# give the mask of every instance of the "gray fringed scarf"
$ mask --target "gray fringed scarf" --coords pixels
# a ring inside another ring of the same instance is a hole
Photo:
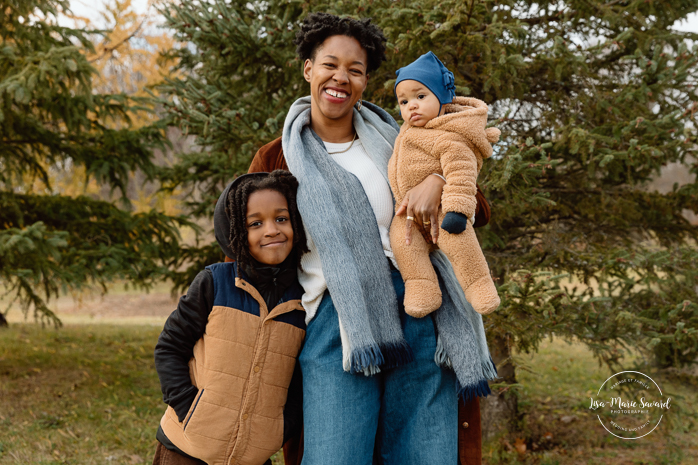
[[[347,344],[348,361],[344,370],[369,374],[412,361],[413,355],[402,334],[396,296],[392,283],[388,262],[384,254],[374,213],[358,179],[335,163],[328,155],[323,143],[310,128],[310,97],[304,97],[293,103],[285,121],[282,138],[283,152],[290,170],[299,180],[297,202],[305,226],[318,250],[324,276],[344,333],[343,344]],[[437,363],[455,369],[459,384],[459,393],[465,397],[490,393],[486,381],[497,376],[488,352],[481,319],[467,303],[448,261],[444,258],[440,260],[433,259],[441,280],[444,305],[433,314],[439,337],[439,345],[435,358]],[[378,106],[363,101],[362,111],[354,110],[353,125],[369,156],[387,181],[387,167],[399,129],[393,118]]]

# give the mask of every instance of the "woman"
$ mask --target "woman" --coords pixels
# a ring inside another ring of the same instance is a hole
[[[288,166],[301,182],[298,201],[309,237],[310,253],[303,258],[301,278],[308,324],[305,345],[299,359],[303,375],[304,413],[304,464],[435,464],[480,463],[480,423],[478,398],[456,409],[456,380],[453,373],[434,364],[436,337],[433,319],[407,317],[401,304],[405,289],[394,263],[387,235],[394,207],[387,180],[387,165],[398,126],[382,109],[360,100],[370,74],[384,61],[385,39],[381,31],[368,20],[359,21],[317,12],[306,17],[296,38],[297,51],[304,63],[303,74],[310,87],[311,95],[294,103],[287,116],[283,136],[258,150],[249,171],[267,171]],[[397,212],[413,218],[419,227],[428,226],[433,237],[438,235],[437,215],[444,181],[437,176],[430,176],[408,194]],[[476,225],[486,224],[490,212],[480,192]],[[285,449],[287,464],[300,462],[288,445]]]

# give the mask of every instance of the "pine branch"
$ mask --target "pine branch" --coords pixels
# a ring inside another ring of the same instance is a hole
[[[138,34],[146,21],[144,18],[135,29],[126,37],[117,43],[110,47],[103,46],[102,54],[87,60],[90,64],[100,60],[107,55],[111,54],[124,44],[128,42]]]

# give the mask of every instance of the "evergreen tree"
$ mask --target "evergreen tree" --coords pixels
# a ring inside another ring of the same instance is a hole
[[[182,155],[181,161],[168,175],[168,185],[200,190],[204,200],[190,203],[194,216],[209,216],[222,185],[245,170],[257,148],[279,135],[290,103],[308,92],[292,43],[297,24],[310,10],[370,18],[388,35],[389,61],[370,77],[364,99],[375,102],[399,118],[393,91],[395,71],[431,49],[456,75],[457,94],[480,98],[490,105],[493,122],[504,131],[495,157],[485,163],[479,179],[492,205],[492,221],[477,233],[502,295],[501,309],[486,318],[491,346],[504,380],[515,382],[512,350],[535,351],[542,338],[552,334],[583,340],[605,364],[616,368],[626,346],[650,352],[660,364],[682,365],[698,357],[697,250],[698,230],[681,215],[685,209],[698,213],[698,185],[695,181],[664,194],[650,191],[646,185],[668,163],[679,163],[695,174],[698,47],[689,45],[698,35],[673,31],[672,25],[698,9],[697,0],[646,1],[642,0],[610,1],[347,0],[339,3],[217,1],[175,3],[165,12],[169,25],[187,46],[172,52],[181,59],[183,78],[169,81],[167,106],[174,122],[196,137],[204,151]],[[220,258],[213,247],[187,250],[191,260],[214,261]]]
[[[20,303],[25,313],[34,308],[34,316],[44,322],[60,323],[45,301],[68,289],[78,289],[85,285],[99,285],[105,290],[107,281],[125,279],[137,286],[148,286],[178,264],[179,242],[178,227],[186,221],[156,212],[130,214],[125,195],[129,174],[138,169],[149,179],[155,179],[156,169],[151,160],[152,150],[166,145],[162,128],[157,126],[131,127],[130,115],[139,109],[139,102],[122,94],[104,94],[93,91],[92,80],[96,72],[85,56],[94,52],[90,36],[95,32],[62,27],[57,22],[58,15],[69,7],[65,0],[0,0],[0,187],[0,277],[4,293]],[[85,183],[93,179],[121,195],[124,210],[111,203],[85,196],[61,196],[51,184],[52,173],[67,167],[84,167]]]

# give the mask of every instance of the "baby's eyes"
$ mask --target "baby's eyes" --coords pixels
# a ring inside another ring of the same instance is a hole
[[[418,94],[417,97],[420,101],[421,100],[427,97],[427,94]],[[399,105],[406,105],[408,102],[408,100],[404,99],[399,101]]]

